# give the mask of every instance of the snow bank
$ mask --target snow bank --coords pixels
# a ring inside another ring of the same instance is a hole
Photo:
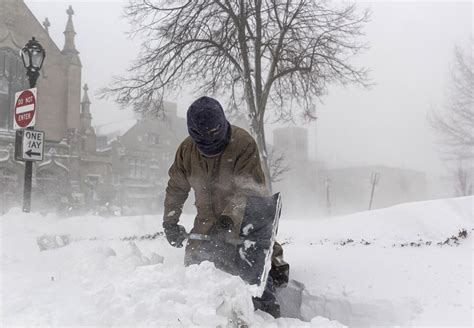
[[[291,267],[290,274],[293,279],[303,282],[306,288],[295,287],[293,319],[283,318],[276,320],[261,311],[254,312],[251,300],[252,291],[241,279],[219,271],[210,263],[187,267],[182,266],[184,250],[170,247],[164,238],[131,242],[120,241],[121,237],[154,233],[161,230],[161,216],[111,217],[88,216],[63,218],[54,215],[24,214],[17,208],[0,217],[1,275],[1,310],[0,325],[5,326],[28,326],[32,325],[55,326],[175,326],[236,327],[240,319],[254,327],[339,327],[343,324],[350,326],[472,326],[472,296],[473,248],[472,239],[474,198],[470,197],[399,205],[392,208],[321,220],[301,220],[283,215],[279,230],[279,240],[284,243],[285,256]],[[35,238],[44,234],[69,234],[74,241],[66,247],[40,252]],[[438,246],[436,243],[458,233],[460,229],[466,229],[469,235],[457,245]],[[428,247],[399,247],[404,243],[421,240],[434,242]],[[186,217],[182,219],[189,229],[192,217]]]
[[[188,267],[182,266],[183,250],[170,247],[163,238],[137,242],[120,242],[120,237],[154,232],[158,225],[156,217],[105,218],[90,216],[63,219],[53,215],[25,214],[16,208],[1,218],[2,274],[1,291],[2,296],[1,319],[2,326],[27,326],[32,324],[50,326],[123,326],[170,326],[237,327],[239,323],[247,323],[257,327],[327,326],[338,327],[343,326],[323,318],[312,318],[311,322],[303,322],[297,319],[283,318],[276,320],[262,312],[254,312],[251,299],[252,289],[238,277],[221,272],[208,262]],[[40,252],[35,238],[44,234],[69,234],[74,241],[65,247]],[[101,237],[94,240],[88,239],[95,236]]]
[[[447,238],[458,233],[462,228],[471,230],[474,226],[474,197],[457,198],[409,203],[382,209],[358,213],[349,215],[318,220],[298,220],[298,218],[285,218],[280,221],[280,239],[291,238],[295,241],[319,243],[325,244],[329,242],[338,243],[350,239],[357,241],[379,242],[380,245],[391,245],[420,240],[443,241]],[[305,233],[296,230],[304,224],[305,228]],[[296,220],[299,224],[295,225]]]
[[[385,209],[320,220],[300,220],[296,218],[285,218],[280,222],[279,239],[284,243],[285,257],[291,263],[291,277],[306,284],[307,294],[303,295],[301,317],[323,316],[350,326],[472,326],[473,300],[473,249],[472,236],[474,225],[473,207],[474,197],[459,198],[404,204]],[[464,228],[467,234],[466,238],[459,238],[459,242],[441,245],[447,238],[458,235]]]

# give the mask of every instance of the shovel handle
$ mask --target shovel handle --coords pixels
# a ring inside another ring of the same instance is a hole
[[[211,236],[203,234],[192,233],[188,233],[190,234],[187,234],[187,239],[196,240],[207,241],[211,241]]]
[[[194,233],[191,233],[187,234],[187,239],[193,240],[206,241],[211,241],[213,240],[211,236],[209,235]],[[245,243],[245,239],[228,239],[225,241],[229,244],[236,246],[240,246],[244,244]],[[262,245],[266,245],[267,248],[271,246],[271,244],[270,240],[251,240],[249,241],[257,242]]]
[[[208,241],[212,241],[213,239],[211,235],[200,234],[196,233],[189,233],[188,235],[187,233],[187,238],[191,240]],[[239,245],[243,244],[244,242],[243,240],[239,239],[226,239],[225,241],[230,244]]]

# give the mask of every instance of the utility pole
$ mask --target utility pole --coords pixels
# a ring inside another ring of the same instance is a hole
[[[332,179],[328,178],[326,180],[326,204],[327,208],[328,216],[331,216],[331,208],[330,191],[331,180]]]
[[[372,187],[370,199],[369,206],[369,208],[367,209],[371,210],[372,206],[375,189],[375,186],[378,184],[379,180],[379,173],[372,173],[371,182]]]

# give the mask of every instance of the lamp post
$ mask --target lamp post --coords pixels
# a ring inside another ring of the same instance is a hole
[[[45,50],[37,40],[33,36],[32,39],[28,41],[26,45],[21,49],[20,54],[24,65],[27,71],[27,75],[29,79],[30,88],[34,88],[36,86],[36,82],[39,76],[39,71],[41,70],[45,57]]]
[[[34,88],[40,73],[45,57],[45,50],[37,40],[33,36],[20,51],[20,55],[22,59],[29,81],[30,88]],[[32,170],[32,161],[26,161],[25,165],[24,184],[23,212],[30,213],[31,203]],[[35,127],[29,127],[26,129],[32,129]]]

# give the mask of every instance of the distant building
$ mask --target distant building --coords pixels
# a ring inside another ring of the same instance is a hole
[[[96,151],[96,138],[94,130],[91,126],[90,105],[87,86],[84,87],[83,99],[81,103],[81,75],[82,65],[75,44],[75,32],[72,17],[74,12],[70,6],[67,12],[68,17],[64,33],[65,37],[62,51],[48,35],[49,22],[45,21],[43,27],[22,0],[0,0],[0,187],[0,213],[13,206],[22,206],[24,163],[15,161],[14,154],[13,105],[15,93],[29,87],[19,51],[33,35],[46,50],[46,58],[37,85],[38,91],[37,122],[35,128],[45,132],[45,152],[44,161],[34,163],[32,210],[63,208],[73,206],[85,206],[88,198],[91,202],[96,196],[96,188],[98,184],[107,183],[111,170],[111,161]]]
[[[298,127],[286,127],[275,129],[273,133],[273,156],[277,157],[283,154],[284,164],[289,170],[281,176],[281,181],[274,183],[273,188],[275,192],[277,191],[281,192],[284,202],[284,210],[293,213],[306,213],[310,212],[314,213],[316,209],[317,199],[316,191],[317,183],[317,163],[309,159],[308,143],[308,132],[306,128]]]
[[[407,169],[378,166],[353,167],[334,169],[324,167],[322,163],[309,159],[307,129],[299,127],[286,127],[274,130],[274,144],[273,148],[277,155],[283,153],[289,171],[283,175],[281,180],[273,185],[275,191],[280,191],[285,201],[284,209],[293,214],[306,215],[309,211],[312,216],[320,216],[344,214],[360,211],[368,210],[372,191],[372,181],[373,175],[378,174],[378,181],[374,188],[374,194],[371,208],[375,209],[395,205],[400,203],[424,200],[428,198],[426,176],[421,172]]]
[[[112,185],[115,191],[115,204],[121,208],[124,214],[133,214],[156,213],[161,212],[168,178],[168,170],[172,163],[178,146],[187,135],[186,120],[177,115],[177,108],[175,103],[164,102],[165,118],[144,118],[137,121],[133,126],[110,142],[110,147],[105,152],[111,156],[112,163]]]

